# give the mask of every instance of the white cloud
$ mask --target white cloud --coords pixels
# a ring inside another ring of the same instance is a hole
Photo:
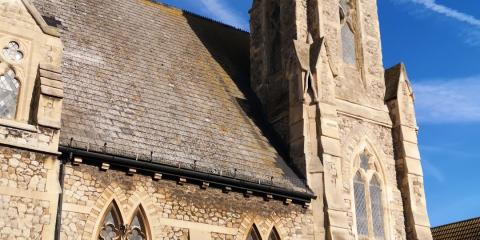
[[[448,7],[437,3],[436,2],[435,0],[409,0],[412,2],[423,5],[425,7],[433,11],[444,15],[448,17],[453,18],[459,21],[464,22],[477,27],[480,27],[480,20],[475,17]]]
[[[480,122],[480,75],[471,77],[459,79],[443,79],[420,81],[414,84],[414,88],[416,99],[416,108],[418,121],[422,123],[448,123],[471,122]]]
[[[248,20],[243,19],[240,14],[233,9],[226,3],[228,1],[216,0],[199,0],[199,2],[210,15],[222,22],[242,29],[247,31],[249,27]]]
[[[445,176],[443,172],[437,167],[428,160],[425,158],[423,158],[422,161],[422,165],[424,169],[426,175],[431,177],[435,179],[436,181],[441,183],[445,182]]]

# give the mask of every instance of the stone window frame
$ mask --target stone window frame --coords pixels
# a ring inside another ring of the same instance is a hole
[[[24,68],[27,67],[29,55],[29,44],[19,38],[10,36],[5,36],[0,39],[0,50],[2,50],[10,44],[8,43],[14,42],[18,44],[19,48],[18,50],[23,54],[23,58],[18,61],[14,61],[4,58],[3,54],[4,53],[0,52],[0,76],[10,69],[15,73],[15,78],[18,82],[19,86],[18,91],[16,109],[14,117],[10,118],[0,118],[0,121],[9,125],[14,125],[15,122],[28,123],[30,119],[30,112],[31,104],[28,100],[27,96],[31,96],[35,85],[35,81],[26,81],[26,74]]]
[[[248,233],[246,237],[246,240],[262,240],[262,237],[260,232],[257,226],[255,225],[257,224],[253,224],[249,229]],[[252,231],[253,233],[254,231],[254,235],[253,236],[256,236],[256,238],[251,237],[252,235]]]
[[[360,0],[350,0],[353,4],[353,8],[355,9],[355,13],[352,20],[355,29],[353,31],[355,43],[356,63],[355,67],[347,63],[343,59],[343,51],[342,28],[342,24],[340,23],[339,33],[341,47],[339,48],[340,50],[341,62],[343,66],[349,68],[353,68],[361,74],[361,78],[363,82],[364,87],[366,87],[365,76],[365,68],[366,70],[365,61],[363,43],[363,33],[362,14],[362,10]],[[339,13],[340,15],[341,5],[340,0],[338,0]]]
[[[268,240],[280,240],[282,239],[276,227],[274,225],[270,231],[268,236]],[[272,238],[272,233],[273,235],[275,238]]]
[[[383,168],[376,154],[372,153],[373,151],[367,147],[366,147],[355,156],[354,167],[351,176],[350,185],[352,204],[352,217],[353,222],[352,229],[356,240],[390,240],[389,209],[387,191],[387,185]],[[356,210],[354,190],[354,179],[359,172],[364,185],[365,200],[368,224],[368,236],[364,237],[358,235]],[[373,221],[373,215],[370,188],[370,183],[374,177],[376,177],[382,191],[381,195],[382,215],[384,236],[382,239],[378,239],[374,236]],[[368,170],[364,170],[361,165],[361,154],[366,154],[369,158]]]
[[[145,209],[141,203],[137,205],[131,213],[126,217],[125,213],[120,206],[118,201],[113,197],[104,208],[104,211],[99,214],[101,218],[97,227],[96,225],[95,238],[93,239],[99,239],[102,228],[101,224],[104,222],[107,215],[111,210],[113,208],[117,209],[115,211],[119,219],[120,225],[122,227],[126,226],[126,224],[131,224],[139,212],[139,215],[144,228],[145,228],[145,240],[153,240],[152,229],[149,223],[147,215]],[[118,239],[123,239],[122,237]]]

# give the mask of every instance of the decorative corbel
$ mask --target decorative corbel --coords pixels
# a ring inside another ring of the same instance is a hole
[[[63,97],[63,85],[61,71],[60,69],[51,65],[40,64],[39,69],[38,80],[38,102],[37,121],[39,125],[56,129],[60,129],[61,125],[61,113]]]

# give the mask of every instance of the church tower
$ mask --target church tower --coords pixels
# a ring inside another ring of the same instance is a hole
[[[417,142],[417,129],[413,104],[414,100],[404,65],[400,64],[386,71],[383,67],[380,36],[376,1],[344,0],[254,0],[251,12],[251,86],[262,104],[264,113],[288,150],[291,163],[300,175],[306,178],[309,186],[317,195],[311,206],[314,216],[316,239],[431,239],[423,185],[423,176]]]

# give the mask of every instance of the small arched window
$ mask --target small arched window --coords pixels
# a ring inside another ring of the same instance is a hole
[[[15,72],[11,69],[7,69],[0,77],[0,118],[10,119],[14,119],[16,115],[18,99],[20,84],[16,77]]]
[[[358,169],[353,180],[353,191],[355,207],[355,216],[358,239],[370,239],[381,240],[385,239],[384,215],[382,202],[383,196],[381,183],[378,176],[377,167],[370,155],[366,152],[359,155],[358,166],[357,164]]]
[[[127,240],[146,240],[147,238],[147,231],[145,223],[145,216],[141,208],[139,207],[136,212],[133,218],[131,223],[127,229],[128,232],[126,233],[127,237]]]
[[[141,206],[137,208],[130,223],[130,224],[125,225],[123,219],[117,206],[115,202],[112,202],[106,212],[103,218],[101,228],[98,235],[98,240],[115,240],[119,239],[132,240],[148,240],[148,230],[146,224],[146,220],[145,215]]]
[[[269,240],[280,240],[280,237],[276,229],[274,228],[276,227],[274,227],[271,232],[269,236]]]
[[[253,225],[249,232],[247,239],[248,240],[261,240],[261,237],[259,232],[256,226],[254,225]]]
[[[340,0],[340,14],[341,34],[343,53],[343,59],[346,64],[352,65],[356,65],[357,61],[357,57],[356,24],[355,18],[356,12],[356,7],[355,0]]]
[[[112,202],[108,208],[104,217],[102,221],[102,223],[98,238],[100,240],[111,240],[118,239],[121,235],[121,229],[123,225],[122,219],[120,213],[120,212],[115,202]]]

